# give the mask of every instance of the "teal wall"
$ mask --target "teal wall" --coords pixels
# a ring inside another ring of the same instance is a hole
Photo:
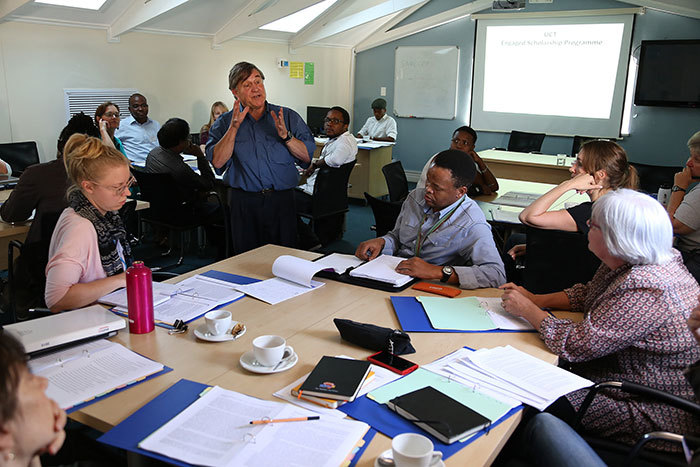
[[[357,54],[353,129],[358,130],[371,113],[370,104],[379,94],[380,87],[387,87],[387,108],[392,109],[393,93],[394,51],[397,46],[457,45],[460,49],[460,61],[457,118],[452,120],[396,118],[399,134],[394,151],[394,158],[400,160],[407,171],[418,171],[433,153],[447,148],[453,130],[467,122],[470,102],[473,49],[475,34],[475,21],[465,18]],[[630,135],[620,141],[632,161],[649,164],[671,166],[684,164],[688,154],[686,143],[689,137],[700,128],[700,109],[633,106]],[[632,43],[633,55],[638,56],[637,48],[643,40],[682,39],[700,39],[700,20],[647,9],[646,14],[636,15]],[[574,0],[556,0],[551,4],[528,4],[525,12],[539,11],[620,8],[634,7],[629,4],[608,0],[589,0],[585,2]],[[402,25],[459,6],[465,2],[453,0],[434,0],[403,21]],[[542,152],[546,154],[570,153],[573,138],[549,136],[543,143]],[[509,134],[503,133],[481,132],[476,145],[477,150],[507,146]],[[594,65],[583,64],[579,70],[571,70],[572,73],[595,72]]]

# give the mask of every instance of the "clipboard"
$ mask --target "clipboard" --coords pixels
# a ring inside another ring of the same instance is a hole
[[[400,292],[406,289],[422,279],[415,278],[403,285],[396,287],[386,282],[365,278],[351,276],[349,273],[355,268],[351,267],[340,274],[331,269],[324,269],[315,274],[315,276],[347,284],[388,292]],[[314,262],[326,257],[334,253],[329,253],[313,260]],[[366,263],[365,261],[359,266]]]

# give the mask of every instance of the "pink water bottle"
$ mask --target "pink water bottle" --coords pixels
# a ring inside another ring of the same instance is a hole
[[[152,274],[150,269],[144,265],[143,261],[134,261],[131,267],[126,270],[126,283],[128,310],[129,329],[130,333],[139,334],[147,333],[154,330],[154,316],[152,286]]]

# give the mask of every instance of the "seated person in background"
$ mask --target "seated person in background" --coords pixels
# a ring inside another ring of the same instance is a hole
[[[472,197],[484,194],[487,195],[497,191],[499,186],[495,176],[491,172],[486,164],[474,150],[477,137],[476,133],[470,126],[462,126],[454,131],[451,141],[450,149],[461,151],[469,155],[476,165],[477,173],[473,183],[469,188],[468,196]],[[427,180],[427,174],[436,156],[436,154],[428,160],[423,169],[416,187],[419,188],[424,188]]]
[[[700,281],[700,190],[697,184],[692,190],[687,191],[690,184],[696,182],[700,179],[700,130],[689,139],[687,144],[690,152],[690,156],[683,171],[678,173],[674,177],[674,184],[670,198],[667,204],[667,211],[671,219],[674,233],[677,239],[676,246],[682,253],[684,263],[696,280]]]
[[[588,233],[587,222],[590,218],[593,204],[596,200],[609,191],[621,188],[638,189],[638,178],[636,170],[629,162],[625,150],[615,142],[604,140],[592,140],[582,146],[574,163],[569,170],[571,174],[571,179],[564,181],[543,195],[520,213],[519,218],[524,224],[541,229]],[[587,194],[591,201],[582,203],[571,208],[553,211],[547,211],[560,197],[571,190]],[[526,249],[525,244],[518,244],[507,252],[513,259],[524,254]]]
[[[44,268],[47,261],[49,238],[43,238],[42,234],[49,234],[53,229],[52,225],[43,226],[45,219],[53,223],[68,204],[65,194],[69,184],[63,159],[63,150],[68,139],[76,133],[99,137],[99,132],[91,118],[81,112],[73,116],[58,137],[56,160],[27,167],[20,177],[18,182],[8,198],[0,207],[0,215],[6,222],[20,222],[28,220],[34,211],[36,211],[22,248],[22,254],[16,259],[14,267],[15,283],[21,285],[15,291],[15,304],[18,310],[23,310],[45,306],[43,299],[45,283]]]
[[[207,191],[213,189],[215,176],[201,148],[190,141],[190,127],[185,120],[178,118],[170,118],[161,128],[158,132],[159,146],[151,150],[146,160],[145,170],[149,173],[166,173],[171,175],[181,190],[186,200],[193,198],[193,191]],[[192,155],[197,158],[197,165],[201,175],[196,174],[189,165],[184,162],[181,153]]]
[[[143,164],[149,152],[157,146],[157,133],[160,128],[159,122],[148,118],[149,107],[146,98],[138,92],[129,97],[129,111],[131,115],[123,120],[115,134],[121,141],[128,157],[130,161],[139,164]]]
[[[6,333],[0,336],[0,411],[0,464],[10,466],[41,466],[39,456],[45,453],[53,455],[59,451],[65,439],[64,427],[66,423],[66,413],[51,399],[46,396],[48,382],[46,378],[33,375],[27,367],[27,358],[21,344],[10,335]]]
[[[700,287],[682,263],[681,255],[672,248],[672,227],[664,208],[648,195],[621,188],[602,196],[593,206],[588,235],[589,249],[603,261],[592,280],[557,293],[536,295],[511,283],[504,284],[503,305],[506,311],[529,321],[539,333],[548,349],[570,364],[571,371],[596,383],[611,380],[625,380],[649,386],[692,401],[694,394],[682,370],[700,358],[700,349],[686,328],[686,321],[697,302]],[[583,427],[598,436],[629,444],[635,442],[644,433],[661,430],[683,433],[697,433],[700,426],[691,414],[637,396],[612,391],[598,394],[582,421]],[[553,404],[547,411],[570,423],[588,391],[580,390],[568,394]],[[546,308],[584,313],[581,323],[557,318],[542,310]]]
[[[210,118],[209,122],[201,127],[200,132],[200,139],[199,143],[202,150],[204,153],[206,144],[209,138],[209,130],[219,116],[229,111],[227,107],[224,103],[220,101],[216,101],[211,108],[210,114]]]
[[[349,118],[349,113],[341,107],[335,106],[330,109],[324,120],[324,130],[329,139],[322,149],[319,159],[312,160],[311,165],[303,172],[307,177],[306,182],[295,189],[295,201],[298,212],[312,212],[312,199],[316,177],[316,170],[325,166],[336,168],[355,160],[358,151],[356,139],[348,132]],[[298,217],[297,223],[300,246],[303,248],[321,243],[309,226]]]
[[[369,117],[356,136],[359,138],[369,139],[379,141],[385,141],[392,142],[396,141],[397,135],[397,125],[395,120],[386,114],[386,100],[382,98],[378,98],[373,101],[371,105],[375,117]]]
[[[96,301],[99,297],[125,286],[125,271],[132,261],[130,247],[122,220],[117,211],[123,206],[130,192],[129,188],[134,182],[128,159],[115,149],[104,145],[99,139],[76,134],[69,139],[64,149],[66,171],[72,184],[68,192],[68,206],[62,213],[52,235],[46,272],[47,277],[45,295],[46,305],[54,312],[84,307]]]
[[[475,202],[465,195],[475,176],[475,165],[459,151],[448,150],[437,154],[433,165],[428,172],[426,188],[413,190],[404,201],[394,229],[385,236],[363,242],[358,247],[355,254],[360,259],[371,260],[382,254],[410,258],[398,264],[396,272],[427,280],[439,280],[444,283],[459,284],[461,288],[472,289],[486,287],[495,287],[505,282],[503,264],[493,239],[490,227],[482,211]]]
[[[120,127],[120,113],[118,105],[108,101],[98,106],[95,112],[95,122],[100,132],[100,136],[104,144],[113,147],[125,155],[127,155],[120,139],[114,136],[115,132]]]

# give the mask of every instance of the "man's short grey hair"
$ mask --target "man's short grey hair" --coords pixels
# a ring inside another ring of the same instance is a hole
[[[700,131],[699,131],[694,134],[693,134],[689,140],[688,139],[687,145],[691,152],[700,153]]]
[[[229,90],[235,90],[239,83],[246,80],[254,71],[258,71],[258,72],[263,80],[265,79],[263,72],[257,67],[253,64],[248,62],[237,62],[232,68],[229,73]]]
[[[604,195],[593,204],[591,222],[599,226],[606,246],[610,254],[633,265],[650,264],[662,264],[668,262],[672,257],[673,230],[668,214],[660,203],[647,195],[630,189],[618,189]]]

